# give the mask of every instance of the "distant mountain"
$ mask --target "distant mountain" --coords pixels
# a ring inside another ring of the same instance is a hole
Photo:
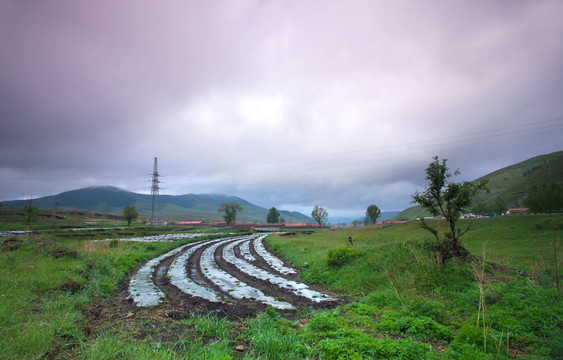
[[[328,218],[328,222],[333,225],[340,224],[346,224],[351,225],[354,220],[359,220],[363,218],[363,215],[353,216],[332,216],[329,214]],[[377,221],[382,221],[389,220],[396,216],[396,215],[400,213],[399,211],[383,211]]]
[[[475,180],[488,179],[488,186],[491,192],[487,194],[479,194],[475,199],[474,204],[491,201],[498,197],[504,200],[509,208],[524,206],[523,200],[528,190],[532,185],[553,181],[559,184],[563,185],[563,150],[549,154],[537,156],[513,165],[498,170]],[[429,213],[419,206],[415,206],[402,211],[394,219],[413,219],[424,216],[429,216]]]
[[[151,195],[134,193],[113,186],[95,186],[64,192],[56,195],[33,199],[32,204],[41,208],[53,208],[81,210],[113,214],[122,214],[124,206],[134,205],[141,216],[149,216],[151,211],[152,199]],[[237,216],[237,222],[265,222],[269,210],[255,205],[239,197],[216,194],[186,194],[184,195],[160,195],[160,210],[161,218],[169,220],[197,220],[214,221],[221,220],[220,215],[217,211],[221,203],[228,203],[235,202],[243,207],[243,211],[239,212]],[[283,218],[289,222],[314,222],[311,218],[298,212],[279,210]],[[27,204],[29,200],[3,201],[4,206],[13,207],[22,207]]]

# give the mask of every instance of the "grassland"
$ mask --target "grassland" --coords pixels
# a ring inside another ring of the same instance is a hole
[[[532,276],[522,276],[510,271],[496,271],[488,265],[451,260],[441,265],[429,249],[430,237],[415,223],[398,226],[349,228],[288,236],[271,235],[267,240],[269,247],[302,271],[300,276],[305,281],[345,299],[342,305],[324,310],[298,309],[295,313],[282,315],[271,309],[257,316],[240,319],[196,312],[180,317],[170,308],[155,308],[121,312],[117,298],[124,281],[137,265],[187,241],[172,243],[94,242],[94,238],[109,238],[112,230],[92,231],[86,236],[68,236],[68,232],[60,229],[0,240],[0,358],[21,359],[47,358],[120,359],[405,359],[498,359],[522,357],[538,359],[563,357],[563,346],[561,292],[556,289],[556,260],[560,266],[561,257],[554,259],[554,246],[561,243],[563,215],[548,216],[515,216],[476,220],[462,242],[471,252],[488,260],[525,271]],[[115,238],[122,231],[143,233],[150,231],[140,227],[136,230],[114,230]],[[348,247],[348,236],[353,236],[354,246]]]

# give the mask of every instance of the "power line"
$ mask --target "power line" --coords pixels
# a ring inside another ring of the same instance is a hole
[[[186,174],[171,175],[171,179],[179,181],[199,178],[214,179],[228,176],[231,178],[237,174],[240,176],[232,181],[249,183],[262,181],[268,178],[274,178],[290,172],[299,173],[301,177],[328,169],[340,170],[354,167],[358,165],[375,165],[379,168],[386,163],[394,163],[397,156],[417,151],[422,145],[446,146],[454,144],[458,145],[462,143],[475,146],[481,143],[485,144],[492,139],[496,140],[524,133],[528,134],[532,131],[560,127],[563,123],[563,118],[557,118],[548,120],[506,127],[495,128],[463,134],[411,142],[381,146],[368,149],[357,150],[290,159],[277,160],[273,163],[266,163],[260,164],[250,163],[247,167],[243,162],[239,162],[234,166],[228,166],[212,167],[197,169]],[[334,171],[335,177],[343,171]],[[206,184],[210,180],[205,180]]]

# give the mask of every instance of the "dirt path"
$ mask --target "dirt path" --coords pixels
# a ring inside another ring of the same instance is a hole
[[[156,307],[180,309],[181,312],[210,310],[236,316],[243,316],[261,311],[268,305],[283,311],[291,311],[304,306],[319,308],[330,307],[341,301],[336,298],[312,289],[307,285],[296,280],[297,272],[264,248],[263,239],[268,235],[248,235],[194,243],[182,246],[147,262],[132,277],[125,295],[130,304],[140,309]]]

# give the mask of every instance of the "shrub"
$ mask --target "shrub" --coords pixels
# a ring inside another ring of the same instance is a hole
[[[331,267],[340,267],[351,262],[355,258],[359,255],[359,252],[346,247],[340,247],[334,248],[329,250],[327,256],[327,264]]]
[[[312,317],[307,325],[315,332],[325,332],[336,331],[340,326],[335,315],[334,311],[318,312]]]
[[[374,291],[369,294],[362,301],[369,305],[381,307],[388,307],[397,306],[401,305],[401,301],[396,292],[392,289],[383,289]]]
[[[456,337],[451,344],[454,349],[458,348],[462,344],[468,344],[477,349],[483,350],[485,346],[485,340],[488,345],[490,352],[493,348],[494,340],[490,332],[484,331],[482,327],[478,327],[470,324],[464,324],[459,330]]]
[[[453,335],[449,329],[426,316],[419,316],[415,317],[402,315],[396,312],[389,312],[384,314],[378,326],[381,331],[404,334],[410,336],[423,340],[443,340],[448,341],[453,339]]]
[[[381,339],[373,338],[367,334],[355,329],[342,329],[332,337],[321,340],[318,344],[320,350],[321,358],[326,359],[433,359],[437,358],[436,353],[432,352],[429,345],[420,343],[411,339]]]

